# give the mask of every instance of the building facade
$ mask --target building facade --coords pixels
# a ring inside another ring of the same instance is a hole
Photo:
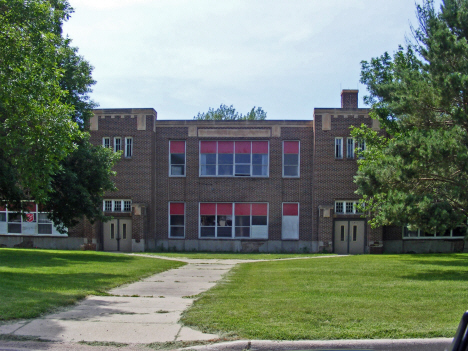
[[[411,232],[400,227],[371,228],[356,205],[359,200],[353,178],[357,170],[357,150],[366,146],[350,136],[350,126],[366,125],[375,130],[380,130],[379,122],[370,118],[368,109],[358,108],[358,90],[343,90],[341,108],[315,108],[313,120],[213,121],[183,120],[158,120],[155,109],[96,109],[90,123],[91,142],[122,152],[122,160],[115,166],[117,191],[106,195],[103,202],[103,211],[112,218],[109,222],[91,224],[84,220],[65,235],[52,231],[43,234],[37,227],[26,230],[16,226],[15,233],[10,232],[8,209],[0,209],[0,245],[119,251],[169,250],[175,251],[298,252],[334,252],[342,254],[397,252],[457,252],[465,250],[462,232],[455,230],[440,234]]]

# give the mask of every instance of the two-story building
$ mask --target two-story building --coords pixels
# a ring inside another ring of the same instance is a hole
[[[439,235],[410,232],[399,227],[371,228],[356,206],[358,199],[353,178],[357,171],[356,150],[366,146],[351,137],[350,126],[365,124],[375,130],[381,129],[378,122],[370,118],[368,109],[358,108],[358,90],[343,90],[341,108],[315,108],[313,120],[213,121],[185,120],[158,120],[155,109],[96,109],[90,123],[91,142],[123,152],[122,158],[115,168],[117,174],[115,181],[118,191],[106,195],[103,201],[103,211],[112,218],[109,222],[90,224],[85,220],[62,236],[51,229],[46,234],[25,224],[16,225],[15,232],[10,232],[8,209],[0,209],[0,246],[33,246],[77,249],[81,247],[109,251],[173,250],[188,251],[331,252],[353,254],[391,252],[450,252],[463,250],[463,234],[455,230]]]

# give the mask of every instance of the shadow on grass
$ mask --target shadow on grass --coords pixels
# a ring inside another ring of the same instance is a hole
[[[0,249],[0,267],[18,268],[39,267],[61,267],[71,265],[95,263],[119,263],[128,262],[136,259],[136,258],[128,255],[89,251],[49,251],[30,249],[4,249]]]

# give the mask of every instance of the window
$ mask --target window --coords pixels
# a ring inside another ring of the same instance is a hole
[[[131,200],[104,200],[103,203],[103,208],[104,212],[131,212]]]
[[[122,150],[121,139],[121,137],[114,137],[114,152],[117,152]]]
[[[269,170],[268,164],[269,156],[269,146],[268,141],[200,141],[200,176],[243,177],[267,177]]]
[[[299,154],[300,146],[299,141],[283,141],[283,177],[299,177]]]
[[[335,213],[338,214],[360,214],[359,210],[358,209],[358,205],[359,201],[335,201]]]
[[[335,138],[335,158],[338,159],[342,159],[343,157],[343,138]]]
[[[174,238],[181,238],[185,237],[185,203],[180,203],[170,202],[169,205],[169,237]]]
[[[127,225],[128,224],[124,223],[122,225],[122,239],[125,239],[123,240],[127,239]]]
[[[364,155],[363,157],[362,152],[364,152],[366,148],[366,145],[364,140],[358,140],[357,144],[358,154],[358,155],[360,159],[364,158]]]
[[[448,238],[452,237],[461,238],[465,237],[466,233],[466,227],[462,226],[457,227],[453,229],[446,230],[445,232],[425,232],[419,229],[414,230],[410,230],[406,225],[403,229],[403,238],[410,239],[418,238],[433,239],[442,238],[440,239]]]
[[[48,217],[49,213],[41,211],[41,207],[32,202],[28,202],[26,208],[26,212],[23,216],[20,212],[14,211],[9,211],[7,207],[3,206],[0,206],[0,234],[10,234],[33,235],[65,235],[58,232],[53,223]]]
[[[354,143],[354,139],[352,138],[347,138],[347,158],[349,159],[353,159],[354,157],[354,150],[355,148]]]
[[[133,138],[131,137],[126,137],[125,140],[125,157],[127,158],[131,158],[133,155]]]
[[[108,137],[103,137],[102,142],[103,147],[110,148],[110,138]]]
[[[299,203],[283,203],[282,208],[282,240],[299,240]]]
[[[186,153],[185,148],[185,141],[170,141],[170,176],[185,176],[185,164],[186,160],[185,153]]]
[[[268,203],[200,203],[200,238],[243,238],[264,239],[268,238]]]

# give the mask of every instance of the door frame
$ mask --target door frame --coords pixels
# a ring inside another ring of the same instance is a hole
[[[367,219],[363,218],[334,218],[333,220],[332,231],[332,235],[333,251],[335,254],[335,236],[336,222],[342,221],[347,222],[348,222],[348,231],[347,250],[347,254],[349,254],[350,246],[349,248],[350,227],[350,222],[355,221],[360,221],[364,222],[364,232],[363,249],[363,253],[366,253],[367,233]]]

